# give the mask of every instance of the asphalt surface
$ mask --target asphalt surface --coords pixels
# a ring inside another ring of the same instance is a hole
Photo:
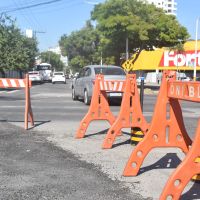
[[[60,200],[74,200],[83,199],[92,200],[96,199],[103,200],[107,199],[110,200],[142,199],[142,198],[132,194],[127,188],[121,186],[119,181],[113,181],[101,172],[93,165],[80,160],[72,154],[57,147],[46,141],[46,139],[39,133],[32,131],[25,131],[21,128],[9,124],[5,122],[1,122],[0,137],[0,174],[1,172],[0,181],[0,199],[3,200]]]
[[[161,151],[156,149],[147,157],[141,170],[144,170],[136,177],[122,177],[123,170],[133,148],[130,144],[126,142],[130,139],[130,134],[124,134],[116,140],[114,149],[106,151],[100,148],[106,132],[101,130],[109,129],[109,125],[104,123],[96,123],[91,125],[87,132],[87,136],[81,140],[73,139],[78,128],[80,121],[87,111],[89,107],[84,105],[81,101],[72,101],[71,96],[70,81],[68,80],[67,84],[54,84],[47,83],[40,85],[34,85],[31,89],[31,97],[32,105],[36,126],[28,131],[23,130],[24,110],[24,90],[12,90],[0,91],[0,174],[0,199],[46,199],[50,200],[59,199],[127,199],[135,199],[139,200],[150,199],[157,200],[170,174],[178,165],[184,156],[180,152],[173,149]],[[198,103],[182,102],[183,114],[186,127],[189,135],[193,138],[200,110]],[[149,123],[151,121],[156,99],[156,94],[152,95],[145,95],[144,100],[144,114]],[[181,199],[187,200],[194,199],[200,199],[199,189],[200,185],[195,184],[185,191]],[[117,115],[120,107],[115,105],[111,105],[112,112]]]

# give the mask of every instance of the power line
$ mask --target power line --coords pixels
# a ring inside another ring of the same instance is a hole
[[[26,9],[30,8],[37,7],[44,5],[47,5],[62,1],[63,0],[50,0],[52,1],[43,2],[35,4],[24,6],[16,8],[11,9],[3,12],[1,13],[8,13],[17,11]]]

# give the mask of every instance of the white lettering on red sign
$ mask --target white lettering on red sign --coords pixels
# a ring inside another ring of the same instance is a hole
[[[195,92],[194,87],[190,86],[188,87],[189,89],[189,97],[194,97],[195,96]]]
[[[197,66],[200,66],[200,53],[199,51],[196,55],[194,51],[188,51],[181,54],[182,53],[177,54],[176,52],[172,51],[165,51],[164,53],[160,64],[165,67],[172,66],[180,66],[178,67],[185,66],[194,66],[195,60],[196,58],[196,62]]]

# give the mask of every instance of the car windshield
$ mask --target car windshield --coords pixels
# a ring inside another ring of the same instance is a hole
[[[56,72],[58,73],[54,73],[54,75],[65,75],[61,72]]]
[[[110,67],[106,68],[98,67],[93,70],[95,70],[95,74],[111,75],[125,75],[125,72],[120,68],[108,68]]]

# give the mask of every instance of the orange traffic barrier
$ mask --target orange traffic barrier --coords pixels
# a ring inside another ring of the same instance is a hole
[[[178,167],[173,173],[170,177],[162,193],[160,198],[161,200],[165,200],[169,199],[176,200],[180,199],[181,194],[185,187],[189,182],[195,176],[200,174],[200,162],[199,164],[200,151],[199,146],[200,148],[200,119],[198,122],[198,128],[197,126],[195,137],[192,146],[189,151],[185,158]],[[168,83],[168,96],[172,98],[195,102],[200,102],[200,86],[199,82],[186,82],[182,83],[178,82]]]
[[[137,175],[141,165],[142,165],[143,161],[147,155],[153,148],[159,147],[176,147],[181,148],[183,152],[187,153],[192,142],[187,133],[184,125],[181,108],[180,104],[178,99],[168,96],[168,87],[169,87],[168,83],[171,81],[175,81],[176,77],[174,72],[170,72],[164,71],[163,76],[162,82],[158,96],[154,112],[151,124],[149,130],[145,135],[143,139],[136,147],[133,151],[125,167],[123,174],[125,176],[133,176]],[[177,88],[173,91],[183,94],[180,91],[181,87],[178,91]]]
[[[87,113],[80,123],[79,129],[78,129],[76,134],[76,138],[82,138],[84,137],[88,127],[90,123],[94,120],[107,120],[110,124],[111,125],[115,122],[115,117],[111,111],[109,105],[106,93],[106,91],[124,92],[125,82],[124,80],[118,81],[120,80],[104,80],[104,76],[102,75],[97,75],[95,81],[95,83],[92,97],[91,102],[89,109]]]
[[[108,131],[103,143],[102,148],[107,149],[111,148],[114,142],[116,137],[123,127],[124,128],[128,128],[135,127],[140,128],[145,135],[149,128],[149,124],[146,121],[142,113],[139,97],[139,95],[136,80],[136,75],[134,74],[128,74],[126,80],[126,84],[124,93],[123,97],[119,114],[117,118],[113,124]]]
[[[29,77],[27,73],[25,79],[14,79],[4,78],[0,78],[0,88],[25,88],[25,117],[24,121],[25,123],[24,128],[27,129],[28,129],[28,121],[30,120],[32,126],[34,126],[33,112],[32,112],[30,96],[30,88],[32,85],[31,81],[29,81]]]
[[[196,162],[196,159],[198,159],[200,154],[200,148],[199,150],[200,142],[200,120],[198,123],[198,127],[196,131],[196,136],[194,140],[193,144],[190,150],[183,161],[181,163],[173,173],[168,180],[162,193],[160,197],[160,200],[168,200],[166,199],[176,200],[180,199],[181,194],[185,187],[189,182],[194,175],[200,174],[200,167],[199,162]]]

